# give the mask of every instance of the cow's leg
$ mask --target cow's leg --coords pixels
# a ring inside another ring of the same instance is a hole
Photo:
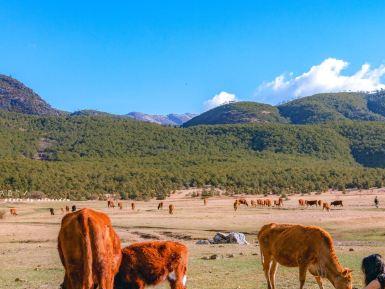
[[[186,287],[187,278],[186,273],[186,267],[184,266],[180,266],[173,271],[174,272],[169,273],[167,278],[169,282],[171,289],[185,289]]]
[[[267,283],[267,285],[268,289],[271,289],[271,284],[269,275],[271,266],[271,261],[272,263],[271,257],[264,253],[262,263],[265,276]]]
[[[273,258],[270,268],[269,276],[271,285],[271,289],[275,289],[275,277],[278,265],[277,260],[276,262]]]
[[[307,265],[305,264],[300,264],[299,267],[299,273],[300,289],[302,289],[303,288],[306,278]]]
[[[323,289],[323,285],[322,278],[319,276],[315,276],[315,279],[320,289]]]
[[[322,279],[320,275],[321,274],[322,274],[319,270],[318,268],[317,270],[317,266],[311,265],[309,267],[309,272],[314,276],[317,283],[320,289],[323,289],[323,284]]]

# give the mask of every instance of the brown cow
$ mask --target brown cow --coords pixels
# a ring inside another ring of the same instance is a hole
[[[10,208],[10,214],[13,216],[17,216],[18,215],[17,212],[16,208]]]
[[[124,289],[129,288],[142,289],[146,286],[155,286],[163,282],[167,279],[172,289],[185,289],[187,278],[186,274],[188,259],[188,250],[186,246],[178,242],[164,241],[155,241],[149,242],[136,243],[123,249],[122,252],[122,262],[118,273],[115,278],[115,289]]]
[[[264,204],[263,200],[259,199],[257,201],[257,205],[261,206],[265,205]]]
[[[321,206],[323,205],[323,201],[322,200],[318,200],[318,203],[317,201],[318,206],[322,207]]]
[[[162,202],[161,201],[158,205],[158,210],[163,209],[163,207],[164,203]]]
[[[110,219],[106,214],[85,208],[76,212],[65,215],[62,220],[61,227],[58,238],[58,249],[61,261],[65,269],[65,275],[62,288],[69,289],[87,289],[96,288],[113,289],[114,277],[118,271],[121,260],[121,248],[120,239],[112,227]]]
[[[272,203],[270,199],[265,199],[264,202],[264,206],[271,207]]]
[[[257,205],[257,203],[253,200],[250,201],[251,207],[254,207],[254,209]]]
[[[204,198],[203,201],[205,206],[207,206],[208,202],[207,198]]]
[[[304,207],[306,203],[307,202],[303,199],[299,199],[298,202],[300,207]]]
[[[245,198],[241,198],[237,200],[240,206],[242,204],[248,206],[249,206],[249,205],[246,199]]]
[[[67,205],[66,204],[65,211],[68,212],[70,211],[70,207]]]
[[[278,207],[282,207],[283,205],[283,199],[281,198],[277,199],[279,200],[274,200],[274,206]]]
[[[52,208],[49,209],[51,215],[55,215],[54,209]]]
[[[234,207],[234,211],[237,211],[239,205],[238,200],[235,200],[233,206]]]
[[[169,207],[169,214],[171,214],[171,216],[174,212],[175,208],[173,204],[170,204]]]
[[[316,200],[306,200],[305,203],[307,207],[316,206],[317,208],[318,204],[318,201]]]
[[[337,201],[333,201],[329,204],[332,206],[337,207],[335,206],[339,206],[343,207],[343,203],[342,200],[335,200]]]
[[[113,200],[112,201],[111,199],[107,201],[107,207],[110,208],[115,208],[115,204]]]
[[[324,202],[323,205],[323,210],[331,211],[330,210],[330,205],[326,202]]]
[[[120,200],[117,204],[120,210],[124,209],[123,208],[123,202],[120,202]]]
[[[322,289],[322,278],[326,278],[333,284],[336,289],[352,289],[352,281],[351,270],[343,268],[339,262],[334,249],[332,237],[325,231],[319,227],[283,224],[276,224],[272,223],[262,227],[258,234],[262,260],[264,270],[269,289],[275,289],[275,275],[278,264],[288,267],[299,267],[299,271],[300,289],[303,288],[306,277],[306,272],[309,271],[315,278],[320,288]]]
[[[133,201],[131,204],[131,209],[134,210],[135,210],[136,206],[136,205]]]

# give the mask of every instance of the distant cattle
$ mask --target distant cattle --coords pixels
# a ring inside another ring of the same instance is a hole
[[[319,204],[317,205],[321,207],[323,203],[323,201],[322,200],[318,200],[317,204]]]
[[[61,211],[63,215],[65,212],[65,210],[62,206]]]
[[[163,207],[164,203],[162,202],[161,201],[158,205],[158,210],[163,209]]]
[[[69,212],[70,210],[70,208],[67,204],[65,207],[66,212]]]
[[[114,275],[118,272],[121,259],[121,248],[120,239],[112,227],[110,219],[106,214],[86,208],[64,216],[61,223],[61,227],[58,238],[58,249],[60,258],[65,270],[65,274],[62,288],[69,289],[83,289],[100,288],[113,289]]]
[[[72,205],[71,211],[74,212],[77,210],[76,205]]]
[[[260,199],[257,200],[257,205],[262,206],[264,206],[264,200]]]
[[[265,199],[263,204],[265,205],[263,206],[271,207],[272,205],[272,201],[269,199]]]
[[[335,206],[339,206],[343,207],[343,201],[341,200],[335,200],[337,201],[333,201],[329,204],[332,206],[337,207]]]
[[[278,207],[282,207],[283,205],[283,199],[281,198],[277,199],[279,200],[274,200],[274,206]]]
[[[124,209],[123,208],[123,202],[118,202],[117,204],[120,210]]]
[[[301,207],[305,206],[306,202],[304,199],[300,199],[298,200],[299,206],[303,206]]]
[[[115,206],[115,204],[113,200],[108,200],[107,203],[107,207],[110,208],[114,208]]]
[[[239,205],[237,200],[235,200],[233,204],[234,211],[237,211]]]
[[[323,205],[323,210],[325,210],[330,211],[330,205],[328,203],[324,202]]]
[[[268,285],[268,288],[275,289],[275,275],[278,264],[288,267],[299,267],[299,271],[300,289],[302,289],[304,285],[306,277],[306,272],[309,271],[315,278],[320,288],[323,288],[321,278],[326,278],[333,284],[336,289],[352,289],[352,281],[351,270],[341,266],[334,249],[332,237],[320,227],[284,224],[273,224],[264,225],[259,232],[258,237],[260,248],[263,268]]]
[[[174,212],[175,208],[173,204],[170,204],[169,207],[169,214],[171,214],[171,216]]]
[[[10,208],[10,214],[13,216],[17,216],[18,215],[17,212],[16,208]]]
[[[131,205],[131,209],[134,210],[135,210],[136,206],[134,202],[132,202]]]
[[[237,200],[239,205],[242,205],[240,204],[244,205],[249,206],[249,205],[246,199],[245,198],[241,198]]]
[[[53,208],[50,208],[49,210],[51,215],[55,215],[55,212]]]
[[[122,260],[119,271],[115,278],[115,289],[125,289],[129,288],[142,289],[148,286],[155,286],[167,280],[172,289],[186,289],[187,274],[186,276],[188,260],[188,251],[187,247],[180,243],[168,241],[156,241],[154,242],[145,242],[132,244],[122,250]]]
[[[208,202],[207,198],[204,198],[203,201],[205,206],[206,206]]]
[[[306,206],[310,207],[312,206],[316,206],[317,208],[318,204],[318,201],[316,200],[306,200],[305,202]]]
[[[257,203],[253,200],[250,201],[251,207],[256,207],[257,205]]]

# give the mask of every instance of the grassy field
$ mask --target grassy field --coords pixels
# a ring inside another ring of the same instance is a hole
[[[123,210],[106,208],[106,202],[97,201],[89,202],[76,202],[77,208],[90,207],[106,212],[111,218],[114,226],[122,240],[124,246],[141,240],[166,239],[177,240],[186,244],[190,250],[187,288],[227,289],[248,288],[267,288],[263,274],[256,237],[259,228],[264,224],[272,222],[298,223],[318,225],[326,229],[333,235],[338,255],[342,264],[353,269],[354,287],[362,288],[362,275],[360,271],[360,262],[363,257],[372,253],[385,254],[385,194],[383,190],[351,192],[344,195],[337,192],[301,197],[307,199],[320,199],[328,201],[339,199],[344,200],[344,207],[327,212],[317,208],[300,209],[297,204],[299,196],[291,196],[284,204],[284,208],[252,208],[242,207],[235,213],[232,204],[234,200],[228,197],[209,198],[208,206],[204,206],[202,200],[189,197],[185,192],[180,192],[165,201],[165,208],[172,202],[176,209],[175,215],[169,215],[167,209],[156,210],[158,201],[136,202],[136,210],[132,211],[127,200]],[[20,203],[16,204],[0,203],[0,210],[7,210],[11,207],[16,207],[19,215],[14,217],[7,213],[5,219],[0,220],[0,289],[11,288],[58,288],[64,275],[57,251],[57,237],[62,216],[60,208],[74,203],[57,203]],[[244,232],[250,244],[246,246],[228,245],[195,245],[197,239],[212,238],[217,231],[237,231]],[[277,275],[277,288],[298,288],[298,269],[279,267]],[[306,288],[318,288],[312,277],[308,275]],[[380,209],[373,208],[374,195],[379,195]],[[205,260],[201,258],[218,254],[217,260]],[[49,215],[50,206],[56,209],[56,216]],[[329,282],[325,280],[325,288],[333,288]],[[168,288],[167,283],[159,288]]]

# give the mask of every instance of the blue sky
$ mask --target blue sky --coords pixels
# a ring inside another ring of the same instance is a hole
[[[323,84],[307,84],[312,77],[294,79],[330,58],[335,61],[328,62],[336,72],[336,78],[327,78],[321,72],[315,76],[323,82],[343,82],[332,89],[345,89],[356,88],[356,78],[341,79],[340,74],[353,75],[361,71],[363,63],[371,63],[370,75],[359,80],[358,89],[382,87],[381,80],[383,73],[385,38],[385,1],[155,1],[0,1],[0,73],[11,75],[31,87],[53,106],[68,111],[88,108],[123,114],[132,111],[140,111],[149,113],[190,112],[200,112],[204,110],[204,103],[221,92],[232,94],[239,100],[253,100],[274,103],[302,95],[297,91],[315,92],[328,86]],[[274,78],[286,72],[286,81],[277,94]]]

